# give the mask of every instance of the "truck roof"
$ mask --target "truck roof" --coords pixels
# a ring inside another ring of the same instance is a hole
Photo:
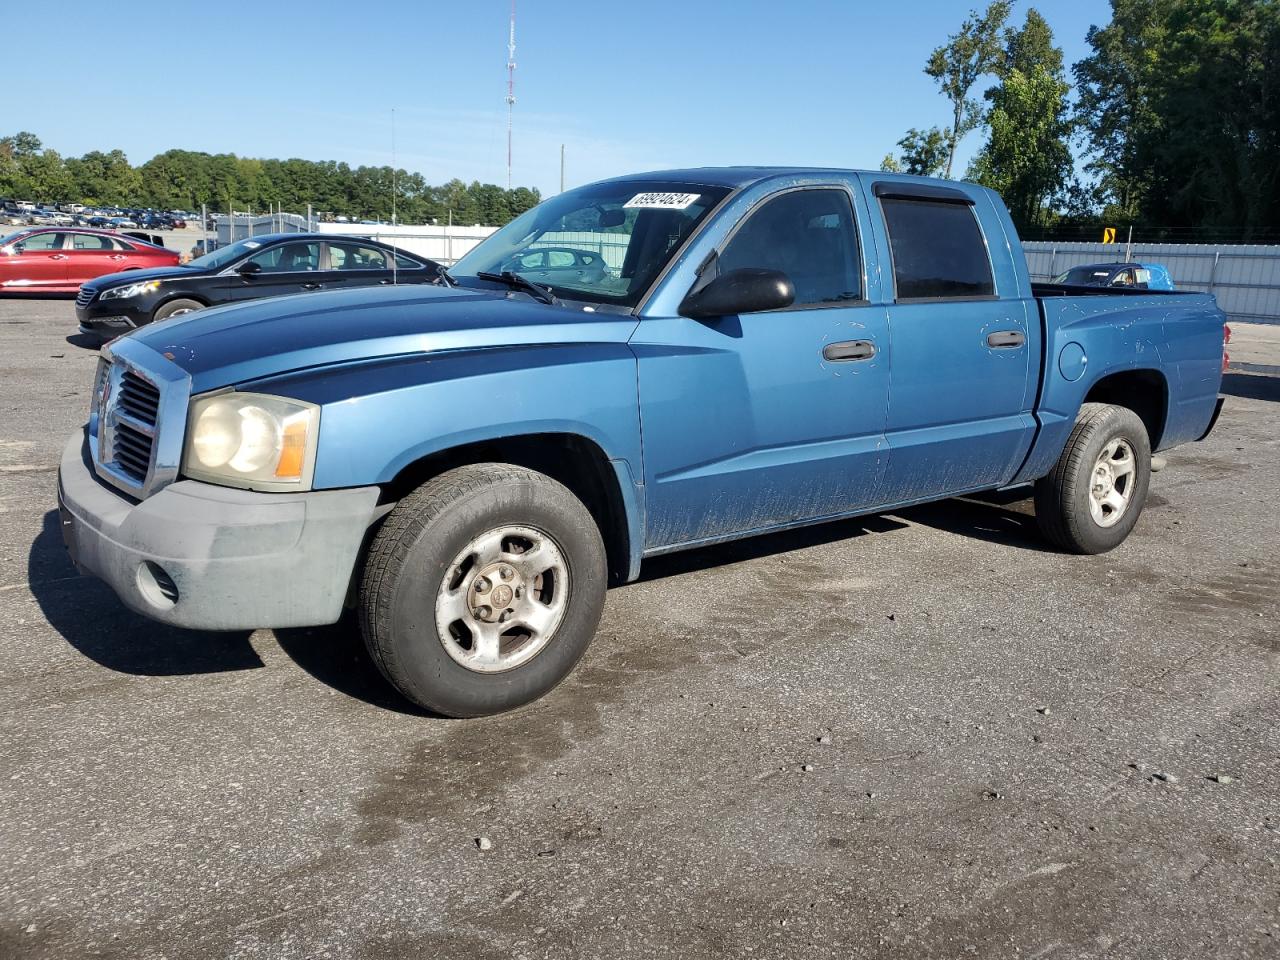
[[[879,174],[891,178],[904,176],[886,172],[827,167],[775,166],[725,166],[663,170],[632,174],[611,178],[613,182],[666,180],[736,188],[748,185],[768,178],[782,175],[831,174],[845,175],[853,173]],[[956,182],[932,178],[915,177],[911,179],[955,186]]]

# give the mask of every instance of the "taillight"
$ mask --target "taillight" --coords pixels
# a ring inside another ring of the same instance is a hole
[[[1229,357],[1226,348],[1230,341],[1231,335],[1231,331],[1230,326],[1224,323],[1223,330],[1223,349],[1222,370],[1223,374],[1227,372],[1229,363]]]

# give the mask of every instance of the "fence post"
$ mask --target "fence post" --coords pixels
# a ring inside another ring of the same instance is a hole
[[[1051,250],[1051,257],[1048,274],[1048,278],[1051,282],[1056,275],[1056,257],[1057,251],[1055,245]]]
[[[1208,292],[1212,294],[1215,290],[1216,275],[1219,261],[1221,255],[1221,251],[1215,251],[1214,259],[1211,270],[1208,286]]]

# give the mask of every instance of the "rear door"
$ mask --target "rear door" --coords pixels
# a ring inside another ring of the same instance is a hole
[[[893,355],[886,433],[889,449],[885,502],[903,503],[996,486],[1009,481],[1026,454],[1034,432],[1032,412],[1040,359],[1040,334],[1035,302],[1022,295],[999,213],[984,191],[866,178],[878,216],[873,218],[886,279],[888,323]]]
[[[226,272],[230,278],[232,300],[244,300],[321,290],[326,286],[326,276],[321,269],[321,243],[315,240],[305,241],[288,241],[271,245],[247,259],[261,268],[255,273],[241,273],[236,268]]]
[[[326,281],[329,287],[343,289],[375,285],[390,285],[393,281],[392,263],[389,254],[378,247],[356,241],[327,241],[328,263]]]
[[[70,232],[65,235],[64,251],[68,256],[68,277],[71,283],[78,285],[96,277],[126,269],[132,265],[128,255],[129,248],[124,242],[112,237],[100,234]]]

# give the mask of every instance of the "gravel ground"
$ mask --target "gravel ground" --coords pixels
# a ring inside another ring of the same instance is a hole
[[[1082,559],[1045,550],[1021,501],[965,499],[672,557],[646,565],[643,581],[611,592],[599,636],[576,673],[546,700],[506,717],[453,722],[419,714],[379,680],[351,627],[211,636],[162,628],[128,613],[100,583],[76,576],[61,547],[54,506],[57,454],[85,416],[95,352],[77,345],[68,301],[0,301],[0,933],[3,958],[629,957],[1231,957],[1275,955],[1280,944],[1280,700],[1280,635],[1276,627],[1280,570],[1280,379],[1230,374],[1226,412],[1211,440],[1172,452],[1130,542],[1111,555]]]

